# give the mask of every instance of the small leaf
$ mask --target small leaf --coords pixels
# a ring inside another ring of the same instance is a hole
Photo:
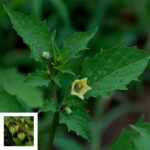
[[[44,86],[48,87],[49,83],[50,83],[50,79],[48,73],[43,72],[39,70],[38,70],[34,73],[29,73],[27,78],[24,82],[24,85],[26,85],[35,87],[40,86],[38,87]]]
[[[65,106],[80,106],[84,103],[86,103],[86,101],[84,101],[79,98],[75,96],[71,96],[67,97],[63,100],[62,105]]]
[[[76,134],[81,136],[89,141],[91,141],[89,131],[89,125],[90,119],[88,118],[88,114],[86,110],[80,107],[76,108],[77,107],[71,107],[72,112],[71,114],[67,114],[66,111],[61,111],[59,116],[60,120],[59,119],[60,124],[66,124],[68,128],[69,131],[74,131]]]
[[[52,79],[56,84],[57,85],[60,87],[62,87],[60,81],[60,79],[58,75],[54,76],[53,75]]]
[[[21,146],[22,145],[21,141],[17,138],[14,138],[13,136],[13,140],[16,146]]]
[[[25,112],[25,109],[24,108],[18,100],[16,96],[14,96],[8,93],[7,92],[3,87],[4,86],[0,85],[0,112]]]
[[[126,85],[130,83],[133,80],[137,80],[137,77],[142,73],[148,62],[150,55],[150,53],[145,52],[136,48],[137,47],[128,47],[121,45],[118,46],[113,48],[109,50],[102,50],[92,59],[89,58],[84,61],[83,68],[82,77],[87,77],[89,85],[92,87],[92,90],[87,93],[87,97],[96,97],[100,95],[103,97],[108,97],[110,92],[114,91],[115,90],[126,90]]]
[[[10,18],[14,28],[17,32],[23,39],[25,43],[29,46],[32,52],[32,56],[35,60],[40,61],[42,60],[41,56],[43,51],[49,52],[51,57],[52,55],[52,51],[51,46],[52,48],[51,39],[51,34],[46,26],[46,23],[44,22],[39,21],[39,20],[32,16],[27,16],[19,12],[14,11],[4,6],[5,9]]]
[[[40,113],[41,112],[46,112],[51,111],[52,113],[56,112],[57,106],[56,102],[53,100],[49,101],[47,101],[39,110],[38,112]]]
[[[76,76],[75,73],[74,73],[69,65],[61,65],[63,66],[55,67],[55,69],[56,69],[62,72],[62,73],[66,73],[71,75]]]
[[[64,63],[64,64],[70,60],[71,58],[75,58],[78,57],[78,53],[83,50],[87,49],[87,45],[90,40],[92,39],[95,34],[97,30],[98,29],[96,29],[86,32],[82,32],[74,34],[72,37],[66,40],[65,39],[64,45],[62,49],[61,51],[60,49],[60,54],[63,60],[62,63]]]
[[[51,35],[51,40],[52,46],[51,44],[52,48],[51,46],[53,52],[54,58],[54,62],[56,63],[60,61],[59,58],[59,50],[56,43],[56,38],[55,40],[56,36],[56,30],[54,30]]]

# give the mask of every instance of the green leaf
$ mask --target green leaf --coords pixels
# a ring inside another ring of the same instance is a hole
[[[82,100],[79,98],[75,96],[71,96],[67,97],[63,100],[62,105],[65,106],[80,106],[84,103],[86,103],[86,101]]]
[[[30,47],[32,54],[32,56],[35,60],[40,61],[42,60],[41,56],[43,51],[49,52],[52,57],[52,53],[51,46],[52,48],[51,39],[51,34],[46,26],[46,23],[38,20],[35,17],[31,16],[27,16],[19,12],[14,11],[4,6],[5,9],[10,18],[14,28],[17,32],[19,36],[21,36],[26,44]]]
[[[126,90],[126,85],[130,83],[133,80],[137,80],[137,77],[142,73],[148,62],[150,55],[150,53],[145,52],[136,48],[137,47],[128,47],[121,45],[118,46],[113,48],[109,50],[101,50],[94,58],[90,59],[90,58],[86,59],[83,65],[83,68],[82,77],[87,77],[88,79],[88,84],[93,88],[87,93],[87,97],[96,97],[100,95],[103,97],[108,97],[110,92],[116,90]]]
[[[60,66],[56,67],[53,67],[56,69],[60,71],[64,74],[65,73],[75,76],[76,76],[74,72],[72,70],[70,66],[65,64],[65,65]]]
[[[60,81],[60,79],[58,75],[54,76],[53,75],[52,79],[55,83],[57,85],[60,87],[62,87]]]
[[[52,48],[52,49],[54,57],[54,62],[56,63],[60,61],[59,58],[60,60],[59,55],[60,51],[59,50],[56,43],[56,30],[54,30],[51,35],[51,40],[52,46],[51,44]]]
[[[29,73],[27,78],[24,82],[24,86],[25,85],[36,87],[39,86],[40,87],[44,86],[48,87],[48,86],[50,82],[49,74],[46,72],[40,71],[42,70],[38,70],[34,73]]]
[[[12,138],[16,146],[17,145],[18,146],[22,145],[21,141],[17,138],[13,138],[15,137]]]
[[[97,30],[98,29],[96,29],[86,32],[80,32],[75,34],[70,38],[66,40],[65,39],[64,45],[62,49],[61,51],[60,49],[60,54],[63,60],[62,62],[64,63],[68,62],[71,58],[75,58],[79,56],[78,53],[83,50],[87,49],[87,45],[90,40],[92,39],[95,34]]]
[[[149,142],[150,138],[150,130],[145,129],[134,126],[131,126],[131,128],[137,132],[137,137],[133,140],[136,146],[137,150],[149,150],[150,146],[150,140]]]
[[[64,73],[60,72],[55,76],[53,76],[53,80],[59,87],[63,87],[63,89],[65,89],[60,91],[63,92],[65,95],[67,93],[70,87],[70,85],[76,78],[76,77],[67,73],[63,74]]]
[[[24,144],[27,146],[34,146],[33,141],[29,141]]]
[[[56,102],[53,100],[49,101],[47,101],[39,110],[38,112],[40,113],[41,112],[46,112],[51,111],[52,113],[56,112],[57,106]]]
[[[90,119],[88,118],[88,114],[86,110],[80,107],[76,108],[77,107],[71,107],[72,112],[71,114],[67,114],[66,111],[61,111],[59,115],[60,121],[59,119],[60,124],[66,124],[68,128],[69,131],[74,131],[76,134],[81,136],[89,141],[91,141],[89,131],[89,125]]]
[[[4,89],[2,85],[0,85],[0,112],[25,112],[25,109],[24,108],[18,100],[17,97],[10,94]]]
[[[15,69],[1,69],[0,67],[0,82],[6,90],[9,93],[13,95],[17,95],[18,98],[22,100],[25,104],[32,108],[39,107],[43,105],[43,93],[40,89],[29,86],[24,86],[23,83],[26,77],[22,74],[20,73]]]
[[[119,149],[124,150],[149,150],[150,145],[149,141],[150,137],[150,123],[146,123],[144,118],[143,117],[141,118],[140,119],[135,126],[131,126],[131,129],[130,130],[126,130],[124,129],[121,133],[119,138],[115,144],[113,145],[112,150],[121,150]]]

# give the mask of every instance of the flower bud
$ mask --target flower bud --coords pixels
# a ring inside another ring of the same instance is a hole
[[[13,136],[16,132],[15,127],[16,126],[13,125],[9,126],[9,130],[12,135]]]
[[[65,107],[65,112],[66,110],[67,114],[71,114],[72,112],[71,108],[69,107]]]
[[[49,52],[44,51],[42,54],[42,57],[47,60],[51,57],[50,56]]]
[[[25,133],[24,132],[20,132],[19,134],[18,132],[18,138],[21,142],[22,141],[25,139]]]

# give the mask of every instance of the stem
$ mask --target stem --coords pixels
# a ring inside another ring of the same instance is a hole
[[[50,133],[49,140],[47,148],[47,150],[52,150],[53,148],[53,143],[56,131],[56,130],[58,123],[59,117],[57,111],[54,115],[53,121],[51,126]]]
[[[55,101],[57,102],[57,97],[56,86],[54,82],[52,80],[52,94]]]
[[[52,125],[51,126],[49,140],[47,148],[47,150],[52,150],[53,146],[54,137],[55,137],[56,130],[58,123],[59,119],[59,115],[58,112],[55,112],[54,116],[53,117]],[[52,80],[52,92],[54,100],[57,102],[57,97],[56,86],[54,82]]]

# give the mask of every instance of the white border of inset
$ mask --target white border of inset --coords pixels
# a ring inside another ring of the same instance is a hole
[[[38,150],[38,141],[37,143],[38,139],[38,114],[36,113],[0,113],[0,150]],[[6,116],[30,116],[32,117],[33,115],[34,119],[34,146],[4,146],[4,117]]]

